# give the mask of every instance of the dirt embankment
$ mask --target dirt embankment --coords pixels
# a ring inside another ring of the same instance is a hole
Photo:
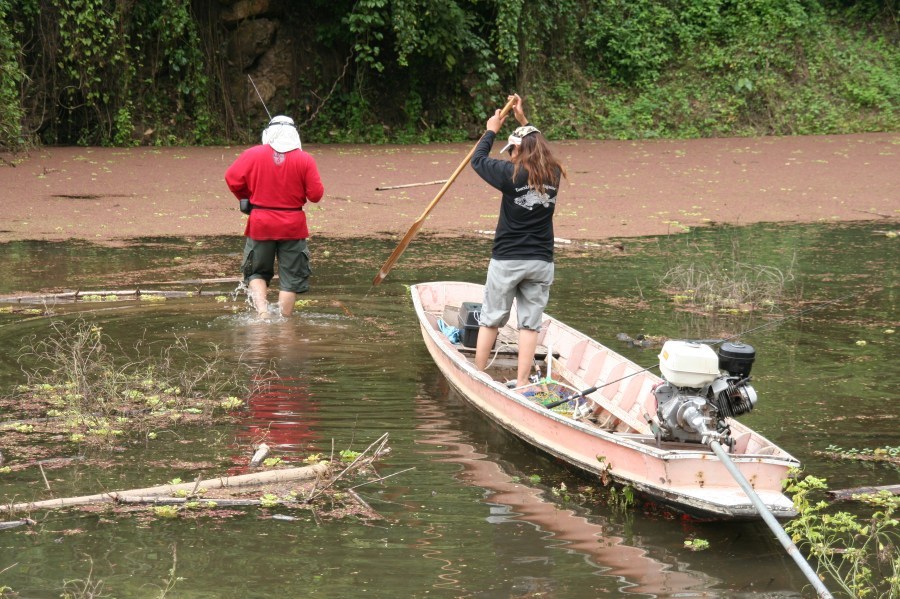
[[[900,132],[841,136],[663,141],[558,141],[552,146],[569,171],[569,180],[562,185],[556,220],[557,237],[592,240],[668,233],[711,223],[886,221],[886,227],[896,228],[900,213]],[[3,157],[0,180],[4,192],[0,242],[27,239],[81,239],[107,243],[143,236],[242,235],[244,218],[223,181],[224,171],[243,148],[141,148],[41,148],[24,155]],[[474,144],[437,144],[425,146],[357,146],[304,144],[317,161],[327,191],[323,201],[308,210],[313,235],[344,237],[404,234],[439,192],[440,183],[379,191],[375,188],[446,180],[454,171]],[[466,235],[494,229],[498,196],[467,166],[441,199],[422,230],[445,235]]]

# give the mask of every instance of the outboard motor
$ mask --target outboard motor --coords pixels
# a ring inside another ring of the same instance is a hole
[[[657,400],[656,425],[658,440],[707,443],[713,439],[731,447],[733,443],[726,418],[733,418],[751,411],[757,402],[757,394],[750,384],[750,373],[756,355],[752,346],[736,342],[724,342],[717,353],[711,346],[702,343],[670,340],[665,343],[659,355],[661,372],[665,381],[656,387],[653,392]]]

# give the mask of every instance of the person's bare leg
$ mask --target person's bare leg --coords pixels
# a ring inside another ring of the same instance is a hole
[[[295,302],[296,302],[297,293],[286,291],[279,291],[279,308],[282,316],[287,317],[291,315],[293,311]]]
[[[517,387],[521,387],[528,384],[537,345],[538,332],[530,329],[520,329],[518,337],[518,357],[517,380]]]
[[[259,316],[268,315],[268,308],[267,295],[268,285],[264,279],[252,279],[249,283],[250,295],[253,306],[256,310]]]
[[[483,371],[487,366],[489,357],[492,350],[498,334],[498,327],[490,327],[480,326],[478,330],[476,349],[475,366],[479,371]]]

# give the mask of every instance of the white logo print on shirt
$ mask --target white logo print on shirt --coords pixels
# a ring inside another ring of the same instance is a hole
[[[515,204],[529,210],[533,210],[535,206],[540,205],[545,208],[549,208],[551,203],[555,204],[556,200],[555,196],[551,198],[547,193],[541,193],[529,188],[525,194],[514,199]]]

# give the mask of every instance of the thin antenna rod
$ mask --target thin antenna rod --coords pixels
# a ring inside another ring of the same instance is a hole
[[[849,298],[863,293],[863,290],[858,290],[836,299],[828,301],[806,309],[799,312],[742,332],[725,339],[709,340],[704,340],[699,342],[714,345],[719,345],[729,341],[762,329],[771,326],[777,325],[792,319],[800,317],[806,314],[843,301]],[[652,365],[609,382],[586,389],[582,391],[576,396],[560,400],[544,405],[545,408],[552,409],[575,398],[581,398],[593,393],[600,389],[629,378],[636,375],[650,370],[660,365],[656,363]]]
[[[272,117],[266,106],[264,101],[257,87],[251,77],[248,73],[248,78],[256,93],[266,112],[271,122]]]
[[[843,301],[860,294],[863,293],[863,290],[857,290],[846,295],[833,300],[822,303],[784,317],[777,320],[768,322],[761,325],[731,336],[725,339],[715,340],[710,343],[713,345],[719,345],[726,342],[771,326],[775,326],[790,320],[801,317],[806,314]]]

